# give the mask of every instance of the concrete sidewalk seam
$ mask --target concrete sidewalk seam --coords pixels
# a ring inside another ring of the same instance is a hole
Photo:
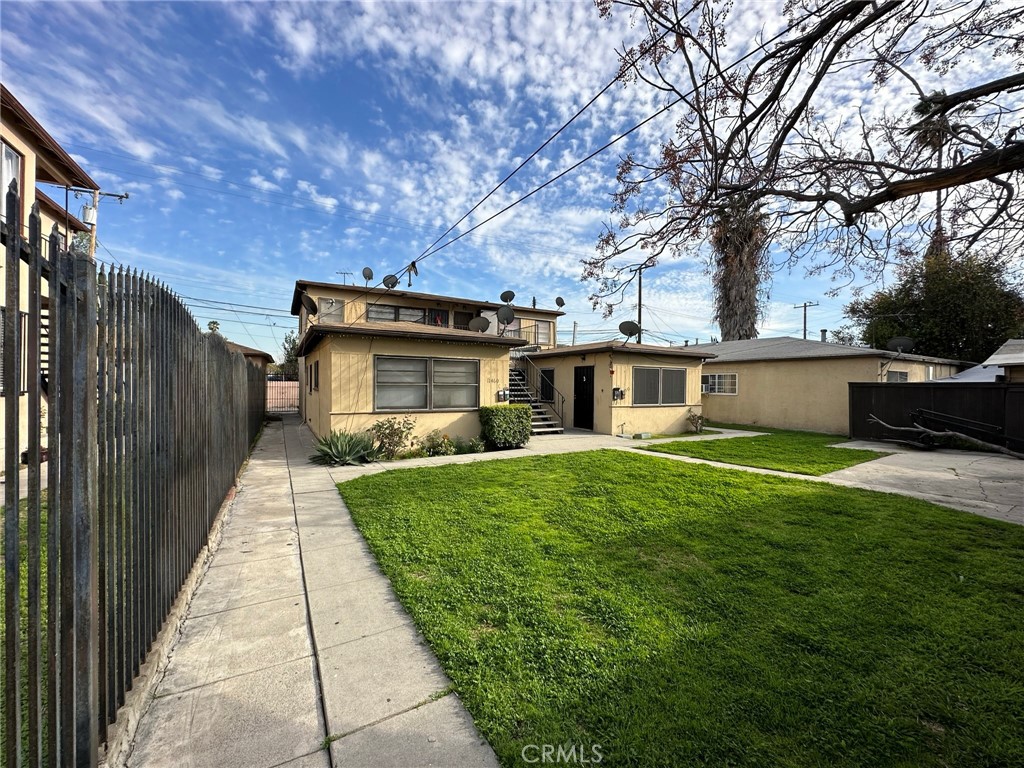
[[[318,711],[324,738],[324,745],[329,744],[329,730],[319,649],[317,644],[309,596],[309,587],[306,577],[302,545],[302,537],[299,531],[299,516],[288,444],[288,440],[282,439],[285,461],[288,473],[288,483],[292,494],[291,505],[295,523],[297,538],[297,549],[299,557],[299,570],[303,591],[306,619],[306,626],[313,657],[314,681]],[[333,756],[330,749],[325,749],[329,768],[334,766]],[[284,438],[284,425],[282,421],[281,431]]]
[[[272,603],[278,600],[285,600],[297,598],[303,594],[300,590],[294,593],[286,594],[264,600],[258,600],[240,605],[202,612],[190,613],[188,618],[203,618],[234,611],[244,610],[253,607]]]
[[[391,632],[397,629],[409,627],[419,632],[411,617],[403,621],[392,626],[377,631],[364,634],[335,644],[322,646],[321,650],[332,650],[356,642]]]
[[[152,696],[153,700],[169,698],[192,692],[213,684],[239,679],[293,663],[300,660],[312,658],[314,654],[310,653],[280,661],[257,668],[234,674],[207,680],[201,683],[183,688],[171,690],[165,693],[155,692]]]
[[[333,742],[340,741],[347,737],[390,720],[421,708],[425,706],[442,700],[451,696],[456,695],[454,691],[449,688],[447,689],[442,689],[423,700],[403,709],[380,718],[374,721],[357,727],[341,734],[330,734],[326,737]]]

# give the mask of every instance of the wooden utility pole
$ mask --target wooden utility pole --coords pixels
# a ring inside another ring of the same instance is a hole
[[[818,306],[820,302],[805,302],[800,305],[794,305],[794,308],[803,308],[803,339],[807,340],[807,308],[810,307]]]

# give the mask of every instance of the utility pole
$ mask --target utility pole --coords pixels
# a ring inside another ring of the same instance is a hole
[[[637,272],[638,286],[637,323],[640,329],[637,335],[637,344],[642,343],[642,330],[643,326],[642,321],[642,275],[644,270],[654,265],[645,264],[639,266],[629,271]]]
[[[794,308],[803,308],[803,339],[807,340],[807,308],[818,306],[819,302],[805,302],[800,305],[794,305]]]
[[[575,346],[577,341],[577,331],[578,323],[577,321],[573,321],[572,345]]]
[[[92,192],[92,205],[86,207],[86,212],[83,216],[84,222],[90,226],[90,233],[88,257],[90,262],[95,262],[95,254],[97,242],[98,210],[99,201],[101,197],[112,197],[122,203],[129,198],[129,193],[110,193],[72,187],[66,187],[68,191],[75,192],[76,197],[82,192]],[[70,233],[68,233],[69,241],[68,245],[70,248]]]

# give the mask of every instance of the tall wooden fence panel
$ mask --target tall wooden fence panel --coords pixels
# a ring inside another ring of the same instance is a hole
[[[55,231],[44,246],[37,210],[30,218],[27,240],[22,234],[17,193],[13,184],[7,199],[2,355],[4,431],[3,707],[0,766],[95,766],[102,742],[207,537],[213,521],[263,423],[266,395],[263,370],[228,348],[220,336],[203,334],[186,308],[165,285],[127,268],[98,272],[90,261],[65,252]]]
[[[1024,384],[972,382],[950,382],[946,383],[849,383],[850,437],[857,439],[908,439],[907,434],[887,429],[870,421],[871,415],[894,427],[913,427],[913,412],[921,410],[952,416],[961,421],[950,427],[976,438],[991,440],[1014,450],[1024,450]],[[941,428],[941,421],[927,421],[923,425],[935,429]]]

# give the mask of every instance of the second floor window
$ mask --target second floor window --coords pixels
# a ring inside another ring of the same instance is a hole
[[[12,180],[18,181],[18,194],[24,199],[25,192],[21,175],[22,163],[21,155],[6,143],[2,143],[2,160],[0,160],[0,183],[2,187],[0,191],[0,216],[5,224],[7,219],[6,198],[9,186]]]
[[[422,324],[426,322],[426,311],[422,308],[414,308],[389,305],[374,304],[367,307],[366,317],[368,322],[394,322],[398,321],[418,323]]]

